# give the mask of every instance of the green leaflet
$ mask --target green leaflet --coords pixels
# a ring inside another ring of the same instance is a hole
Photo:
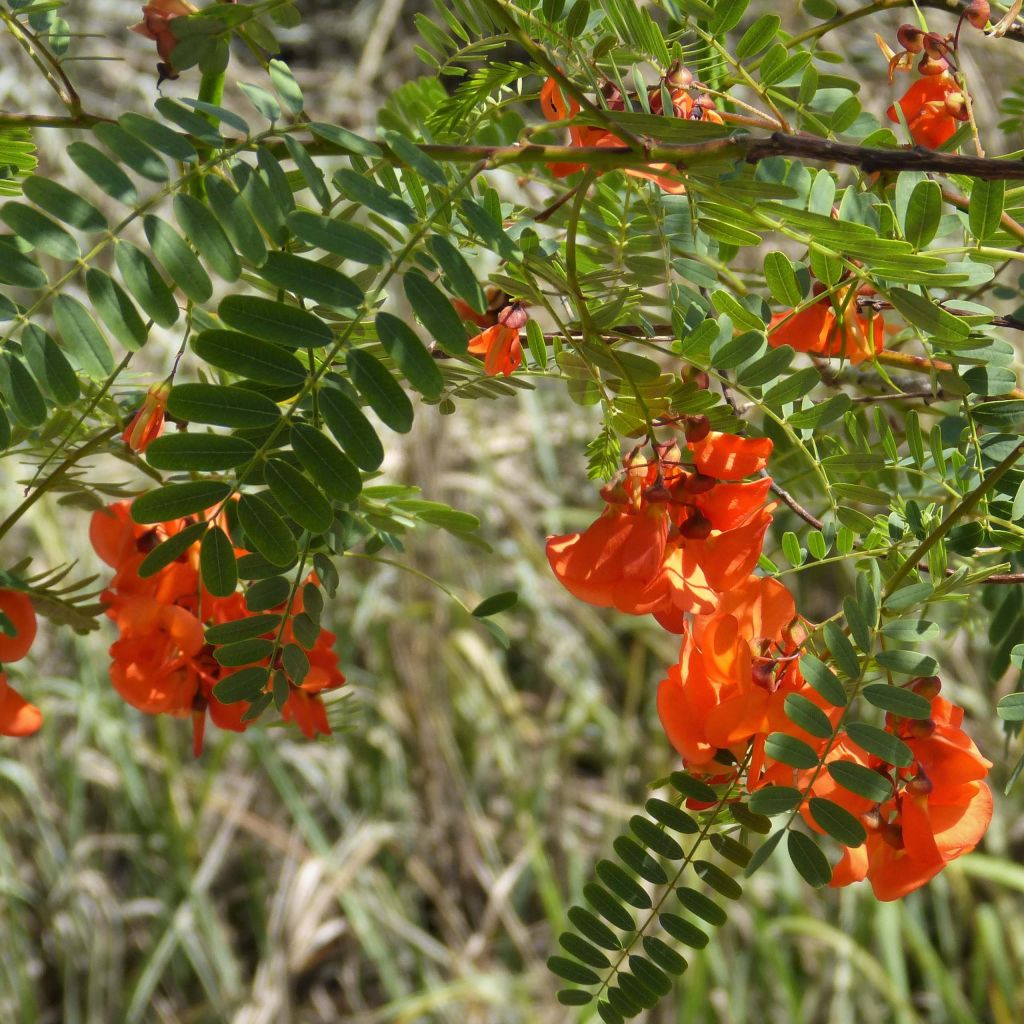
[[[406,433],[411,429],[414,415],[412,405],[402,388],[381,362],[362,349],[350,349],[347,358],[347,366],[353,384],[384,423],[397,432]]]

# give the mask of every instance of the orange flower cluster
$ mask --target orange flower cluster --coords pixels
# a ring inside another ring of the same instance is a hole
[[[28,594],[3,588],[0,592],[0,609],[13,631],[13,635],[0,629],[0,665],[14,662],[26,657],[36,636],[37,626],[35,612]],[[35,733],[41,726],[42,716],[38,708],[25,700],[9,683],[5,674],[0,671],[0,735],[21,737]]]
[[[885,324],[881,314],[869,312],[867,316],[857,312],[854,299],[841,315],[836,307],[843,308],[846,294],[837,294],[834,300],[827,294],[799,312],[787,311],[773,315],[766,338],[771,347],[787,345],[796,351],[831,357],[841,357],[854,364],[872,359],[884,349]]]
[[[192,716],[196,756],[201,752],[207,712],[217,727],[240,732],[247,727],[248,702],[222,703],[213,691],[222,678],[238,670],[238,665],[226,670],[216,659],[213,646],[205,641],[204,627],[246,619],[250,614],[240,593],[216,598],[203,587],[199,570],[199,543],[192,544],[179,558],[150,577],[141,578],[138,571],[147,553],[164,540],[182,531],[195,520],[179,519],[153,526],[140,526],[131,519],[129,503],[122,501],[93,514],[89,537],[99,557],[116,571],[103,597],[107,615],[116,622],[121,636],[111,647],[111,679],[116,690],[127,702],[146,713]],[[312,650],[307,651],[310,668],[300,687],[291,684],[281,710],[284,721],[294,720],[308,738],[331,733],[320,693],[345,684],[333,646],[336,635],[321,629]],[[290,607],[272,609],[287,616],[282,642],[294,642],[292,619],[303,611],[300,595]],[[267,660],[255,664],[269,666]]]
[[[888,715],[885,728],[909,747],[914,759],[908,767],[895,769],[863,749],[844,734],[826,754],[825,765],[843,763],[860,766],[875,772],[891,792],[881,803],[855,794],[839,785],[827,771],[820,772],[812,782],[812,773],[777,764],[761,775],[758,786],[771,782],[810,790],[810,795],[829,799],[861,819],[868,833],[865,844],[846,849],[833,874],[832,887],[868,879],[878,900],[895,900],[927,883],[951,861],[975,848],[989,825],[993,808],[992,793],[983,781],[991,765],[962,728],[963,710],[939,696],[940,680],[932,677],[915,680],[908,687],[931,701],[931,717],[921,720]],[[805,809],[804,816],[811,828],[821,829]]]
[[[941,147],[957,131],[958,123],[969,119],[967,98],[951,73],[956,70],[953,62],[954,35],[940,36],[905,23],[898,29],[897,38],[903,49],[894,53],[880,37],[876,37],[885,54],[889,57],[889,79],[892,83],[895,71],[910,71],[915,56],[921,55],[917,67],[922,77],[914,83],[901,99],[886,110],[889,121],[899,124],[901,112],[915,144],[934,149]],[[988,22],[988,4],[972,4],[960,15],[976,27],[981,28]]]
[[[710,98],[703,94],[694,99],[689,90],[694,80],[684,68],[666,77],[665,81],[672,103],[672,115],[682,119],[723,123]],[[580,110],[579,104],[571,96],[567,101],[555,79],[547,78],[540,92],[540,105],[548,121],[563,121],[575,116]],[[612,132],[596,126],[572,125],[569,129],[571,147],[619,147],[627,145]],[[649,164],[646,168],[630,168],[625,171],[628,175],[653,181],[666,192],[680,194],[685,192],[685,186],[677,178],[665,176],[675,169],[669,164]],[[584,168],[584,164],[553,162],[547,165],[555,177],[565,177]],[[625,111],[625,102],[618,90],[612,86],[605,94],[606,108],[612,111]],[[648,91],[648,103],[652,114],[660,115],[664,109],[660,84]]]
[[[669,631],[682,632],[686,613],[712,611],[720,595],[742,584],[755,567],[771,517],[771,508],[763,505],[771,482],[767,477],[747,482],[743,479],[763,470],[773,445],[769,439],[751,439],[708,431],[706,419],[690,428],[686,448],[691,461],[686,463],[677,444],[661,446],[654,461],[635,451],[628,459],[621,479],[601,492],[607,504],[603,513],[586,531],[547,539],[547,558],[557,578],[572,594],[589,603],[637,615],[651,613]]]
[[[825,700],[801,673],[799,661],[806,636],[791,593],[777,580],[752,576],[774,505],[764,505],[771,478],[745,479],[765,469],[772,442],[709,431],[706,418],[689,421],[684,451],[675,442],[657,445],[651,460],[639,448],[626,458],[623,474],[603,491],[605,512],[583,532],[548,538],[547,553],[552,570],[568,591],[588,603],[633,614],[652,614],[668,630],[681,634],[680,657],[659,684],[656,707],[667,736],[689,770],[717,782],[735,781],[740,763],[746,766],[745,785],[750,792],[768,785],[795,787],[806,795],[801,808],[809,826],[822,831],[809,812],[809,798],[827,798],[865,823],[867,842],[844,851],[831,883],[837,886],[868,878],[879,900],[893,900],[923,885],[951,860],[975,848],[991,817],[992,797],[982,780],[990,766],[961,727],[963,712],[938,696],[938,679],[914,680],[912,690],[931,701],[929,720],[888,717],[885,728],[907,746],[914,757],[907,767],[896,769],[857,745],[839,726],[842,710]],[[798,770],[772,758],[768,738],[776,733],[798,740],[826,766],[842,761],[860,766],[889,793],[878,803],[842,787],[827,769]],[[811,735],[791,718],[792,700],[833,728]]]

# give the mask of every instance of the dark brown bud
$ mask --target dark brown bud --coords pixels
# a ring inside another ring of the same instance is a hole
[[[683,490],[686,494],[693,495],[705,493],[713,488],[718,482],[715,478],[698,472],[692,474],[688,474],[683,484]]]
[[[686,427],[684,432],[687,441],[691,443],[695,443],[702,440],[707,437],[711,430],[710,421],[707,416],[700,415],[687,418]]]
[[[899,850],[904,849],[904,843],[901,825],[894,823],[883,823],[880,829],[881,836],[884,841],[894,849]]]
[[[680,531],[681,535],[687,539],[694,540],[704,540],[710,535],[712,528],[711,522],[698,511],[694,510],[687,521],[681,526]]]
[[[908,738],[919,739],[925,739],[931,736],[936,730],[936,723],[931,719],[923,720],[907,720],[905,726],[906,731]]]
[[[897,32],[897,39],[900,45],[907,51],[914,54],[922,52],[924,48],[924,38],[925,34],[921,29],[909,24],[902,24]]]

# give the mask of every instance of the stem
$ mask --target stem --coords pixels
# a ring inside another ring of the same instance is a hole
[[[461,163],[484,161],[491,167],[568,162],[602,169],[635,167],[656,163],[667,163],[682,171],[730,159],[754,164],[775,156],[793,157],[820,163],[835,163],[856,166],[866,172],[911,170],[963,175],[988,180],[1024,180],[1024,160],[1003,158],[983,158],[940,152],[921,147],[899,148],[876,148],[838,142],[812,136],[776,132],[768,136],[734,136],[684,144],[653,143],[639,152],[628,147],[581,147],[530,143],[507,146],[425,144],[420,147],[424,153],[441,162]],[[307,148],[314,155],[341,153],[337,147],[314,139]]]
[[[986,478],[955,507],[898,568],[886,585],[883,595],[888,596],[917,565],[922,559],[952,528],[957,522],[976,508],[1004,475],[1011,470],[1024,453],[1024,442],[1021,442]]]
[[[71,452],[43,484],[31,491],[28,495],[10,514],[0,525],[0,538],[6,535],[9,531],[40,498],[49,490],[53,483],[63,477],[78,461],[96,450],[105,442],[118,433],[118,426],[107,428],[77,449]]]
[[[721,797],[695,839],[691,847],[646,917],[636,930],[635,935],[624,947],[617,960],[613,963],[598,989],[593,994],[598,998],[608,987],[637,943],[651,925],[658,917],[664,903],[670,894],[676,891],[677,885],[684,871],[688,869],[702,845],[707,839],[712,828],[732,798],[740,779],[750,764],[751,752],[749,748],[745,758],[725,792]]]
[[[32,31],[21,23],[7,10],[0,8],[0,20],[36,66],[73,117],[81,114],[81,100],[58,61]]]

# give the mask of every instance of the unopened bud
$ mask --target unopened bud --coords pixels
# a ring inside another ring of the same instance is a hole
[[[908,685],[910,689],[926,699],[930,700],[939,694],[941,690],[941,679],[935,675],[927,677],[918,677],[912,680]]]
[[[686,440],[691,443],[695,443],[702,440],[707,437],[711,429],[710,421],[707,416],[702,415],[698,416],[688,417],[685,432]]]
[[[665,74],[665,83],[672,89],[685,89],[690,88],[693,84],[695,79],[691,71],[684,66],[680,61],[675,61]]]
[[[950,48],[948,42],[940,36],[935,33],[928,32],[924,35],[923,40],[924,53],[934,60],[941,60],[947,57]]]
[[[529,316],[524,309],[521,303],[517,302],[513,302],[502,309],[498,315],[498,321],[501,325],[516,331],[521,330],[529,320]]]
[[[693,495],[705,493],[713,488],[718,482],[716,478],[697,472],[698,473],[688,474],[683,483],[683,491],[688,494]]]
[[[921,29],[909,24],[902,24],[897,31],[897,39],[900,45],[907,51],[911,53],[920,53],[924,48],[924,38],[925,34]]]
[[[974,0],[967,7],[964,12],[964,17],[975,27],[979,29],[984,29],[989,20],[991,8],[988,0]]]
[[[711,522],[698,511],[694,511],[684,524],[680,528],[681,535],[687,539],[694,540],[704,540],[710,535],[712,528]]]

